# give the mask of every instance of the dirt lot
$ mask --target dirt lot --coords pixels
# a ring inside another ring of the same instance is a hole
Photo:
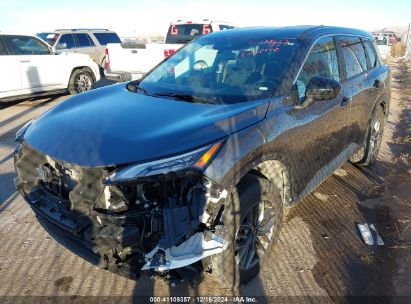
[[[270,266],[262,270],[261,275],[239,291],[234,291],[236,295],[255,296],[258,303],[271,302],[297,303],[302,301],[307,303],[328,302],[350,302],[364,299],[351,296],[387,296],[378,302],[411,302],[411,73],[402,59],[392,62],[393,78],[393,92],[389,120],[385,130],[385,139],[376,164],[369,168],[358,168],[348,163],[338,170],[302,202],[288,213],[276,250],[272,253]],[[160,280],[153,280],[145,275],[136,282],[102,270],[80,258],[49,236],[36,219],[32,211],[15,192],[13,184],[14,173],[12,152],[14,147],[14,134],[26,122],[65,98],[65,95],[47,99],[0,105],[0,302],[22,300],[49,302],[61,299],[71,302],[97,300],[133,302],[143,303],[149,299],[139,296],[200,295],[211,296],[232,295],[233,291],[216,284],[209,277],[195,289],[183,284],[173,287]],[[374,223],[386,246],[371,247],[364,244],[356,229],[356,223]],[[376,298],[368,298],[369,303],[375,303]],[[56,295],[65,297],[55,299]]]

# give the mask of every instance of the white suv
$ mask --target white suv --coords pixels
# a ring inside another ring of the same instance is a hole
[[[50,46],[42,40],[36,37],[27,35],[17,35],[0,33],[0,64],[1,68],[0,79],[0,101],[12,99],[24,98],[35,95],[43,95],[60,91],[68,91],[72,94],[88,91],[93,88],[94,83],[100,79],[99,68],[87,55],[77,54],[57,54],[52,51]]]

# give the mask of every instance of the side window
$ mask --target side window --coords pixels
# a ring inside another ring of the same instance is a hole
[[[364,41],[364,45],[366,52],[367,56],[369,60],[370,66],[370,68],[372,68],[376,67],[378,63],[376,53],[373,45],[370,40],[366,40]]]
[[[300,100],[304,100],[306,88],[311,79],[316,76],[320,76],[330,78],[335,80],[340,81],[337,55],[334,40],[332,37],[324,37],[317,41],[312,48],[298,77],[296,82],[296,86]]]
[[[0,40],[0,55],[8,55],[7,49],[6,48],[3,42]]]
[[[367,66],[366,57],[363,45],[359,37],[341,37],[340,41],[345,62],[345,68],[347,79],[353,77],[361,73],[366,70],[367,70]]]
[[[9,50],[15,55],[49,55],[50,53],[49,49],[44,43],[37,39],[29,36],[4,36],[3,39]]]
[[[116,33],[98,33],[94,32],[93,34],[99,43],[104,46],[108,44],[109,43],[121,43],[121,40]]]
[[[94,46],[94,44],[91,40],[87,34],[74,34],[78,43],[79,47],[87,47]]]
[[[63,35],[62,35],[58,43],[61,45],[65,45],[65,48],[68,49],[75,48],[76,46],[74,39],[72,34],[65,34]]]

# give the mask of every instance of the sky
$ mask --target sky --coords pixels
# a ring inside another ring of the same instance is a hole
[[[355,0],[336,1],[314,0],[286,0],[282,1],[268,0],[241,0],[231,1],[205,0],[201,1],[195,0],[153,0],[149,1],[129,0],[122,1],[68,0],[61,2],[54,0],[0,0],[0,31],[18,33],[33,33],[61,28],[107,28],[117,31],[121,37],[146,34],[165,34],[170,22],[180,19],[185,20],[200,20],[205,18],[230,22],[242,26],[277,26],[306,24],[313,25],[320,24],[353,27],[368,30],[375,30],[390,26],[407,26],[411,19],[411,0]]]

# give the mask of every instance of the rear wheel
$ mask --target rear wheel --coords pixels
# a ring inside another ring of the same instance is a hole
[[[87,70],[83,69],[78,69],[73,72],[70,79],[69,84],[69,90],[72,95],[88,91],[92,89],[94,85],[94,80],[91,74]]]
[[[212,274],[215,280],[228,285],[237,287],[248,282],[253,278],[258,275],[261,267],[265,264],[270,251],[277,240],[279,235],[283,214],[283,208],[280,195],[274,191],[276,190],[267,179],[249,174],[243,178],[231,195],[226,209],[223,214],[223,222],[227,230],[227,234],[226,238],[229,242],[227,249],[221,253],[212,257]]]
[[[349,159],[353,163],[362,165],[367,166],[373,163],[376,159],[381,145],[384,128],[385,120],[385,116],[383,106],[379,106],[374,113],[369,126],[368,131],[366,143]]]

